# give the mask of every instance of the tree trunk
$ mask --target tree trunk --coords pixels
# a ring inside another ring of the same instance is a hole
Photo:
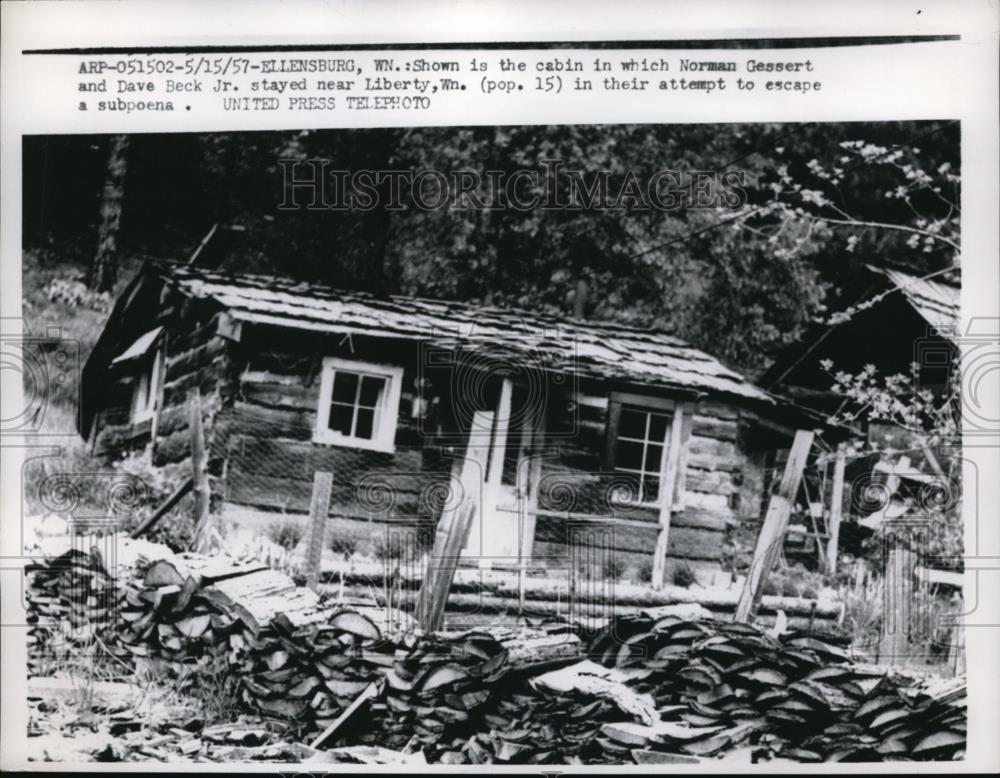
[[[117,240],[121,218],[129,141],[129,135],[115,135],[111,139],[100,210],[100,222],[98,228],[98,243],[89,281],[90,288],[100,292],[112,291],[117,279]]]

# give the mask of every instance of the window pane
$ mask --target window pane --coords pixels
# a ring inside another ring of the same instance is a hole
[[[663,447],[659,445],[648,444],[646,451],[646,455],[645,464],[643,469],[647,472],[655,474],[659,474],[661,466]]]
[[[332,396],[333,401],[353,404],[356,398],[358,381],[359,377],[357,374],[337,370],[334,375],[334,382]]]
[[[657,500],[659,497],[659,478],[656,476],[645,476],[643,480],[643,493],[642,497],[644,502],[651,502]]]
[[[359,400],[359,404],[364,407],[373,408],[377,405],[381,394],[386,382],[384,378],[369,376],[363,376],[361,380],[361,388]]]
[[[374,410],[366,408],[359,408],[357,412],[357,420],[356,424],[355,437],[363,439],[370,439],[373,437],[374,417]]]
[[[639,475],[632,473],[624,473],[615,477],[613,484],[608,492],[608,502],[610,507],[614,508],[625,505],[629,505],[641,500],[642,496],[640,491],[641,485]]]
[[[621,437],[644,439],[646,430],[646,423],[648,414],[646,412],[623,407],[620,412],[618,434]]]
[[[620,440],[617,445],[615,467],[620,468],[638,470],[642,469],[643,444],[641,443]]]
[[[328,425],[330,430],[346,435],[350,435],[354,411],[353,406],[339,403],[331,403],[329,421]]]
[[[651,414],[649,440],[653,442],[661,443],[665,440],[666,432],[669,422],[668,416],[660,414]]]

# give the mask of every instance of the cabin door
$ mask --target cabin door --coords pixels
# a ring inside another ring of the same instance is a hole
[[[514,388],[510,379],[504,379],[500,386],[490,431],[474,431],[470,437],[470,445],[488,446],[485,477],[476,517],[462,555],[479,561],[482,567],[514,565],[518,562],[519,544],[519,522],[516,487],[514,480],[516,465],[519,429],[511,429],[511,411]]]

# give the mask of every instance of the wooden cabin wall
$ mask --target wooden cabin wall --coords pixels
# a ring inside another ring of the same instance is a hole
[[[271,331],[264,328],[246,327],[233,351],[236,368],[233,400],[219,421],[225,441],[227,513],[260,522],[280,521],[282,514],[301,515],[308,513],[315,470],[332,471],[334,482],[327,535],[365,552],[395,536],[402,542],[429,544],[444,485],[448,484],[455,455],[464,449],[439,443],[431,433],[440,399],[433,387],[417,390],[417,355],[412,345],[394,349],[365,338]],[[321,363],[325,355],[386,364],[390,362],[404,367],[394,453],[388,453],[312,442],[319,397]]]
[[[226,333],[228,319],[225,313],[199,312],[186,306],[184,311],[170,323],[164,345],[163,379],[160,391],[151,457],[154,466],[167,467],[186,474],[190,471],[191,431],[188,396],[191,389],[197,387],[200,395],[203,434],[209,463],[212,511],[220,510],[223,498],[222,479],[225,464],[224,454],[220,445],[219,430],[216,420],[233,395],[235,370],[231,352],[232,342]]]
[[[614,470],[605,468],[608,396],[595,387],[588,387],[571,399],[568,395],[552,405],[549,416],[550,452],[543,460],[539,501],[540,509],[567,512],[565,516],[538,516],[534,557],[552,567],[571,565],[571,553],[579,557],[582,564],[604,566],[611,570],[588,571],[597,576],[610,573],[638,580],[648,579],[652,565],[652,555],[659,531],[659,517],[656,509],[613,507],[606,497],[616,478]],[[744,444],[743,427],[755,419],[733,405],[711,399],[694,403],[686,466],[681,473],[679,489],[683,496],[683,509],[673,513],[669,538],[667,577],[669,583],[674,568],[684,565],[699,573],[719,569],[729,529],[747,516],[757,517],[762,493],[762,464],[760,454]],[[580,549],[569,552],[575,537],[577,544],[606,543],[612,548],[611,562]],[[611,515],[625,522],[596,524],[573,518],[572,513]]]

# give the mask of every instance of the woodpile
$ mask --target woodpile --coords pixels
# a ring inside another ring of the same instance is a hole
[[[956,759],[965,752],[966,722],[964,678],[937,688],[850,662],[845,639],[823,633],[778,626],[771,630],[716,619],[701,607],[673,606],[617,616],[596,634],[586,635],[563,623],[440,634],[394,634],[383,624],[384,611],[327,604],[284,574],[256,565],[186,554],[160,554],[155,547],[139,552],[130,547],[111,576],[98,552],[69,551],[30,568],[29,615],[34,655],[60,638],[49,621],[86,641],[88,634],[196,684],[202,671],[222,672],[239,685],[240,700],[251,710],[298,734],[314,733],[311,748],[355,748],[350,758],[383,759],[390,751],[403,760],[421,753],[428,761],[450,764],[665,764],[743,755],[747,761],[789,760],[794,762]]]
[[[216,605],[205,595],[211,584],[259,570],[259,566],[233,563],[189,554],[177,554],[158,560],[149,565],[140,581],[129,586],[121,613],[120,640],[132,655],[147,660],[174,677],[196,682],[200,672],[217,672],[236,656],[240,647],[237,637],[238,626],[234,617]]]
[[[40,673],[48,662],[88,655],[98,649],[98,641],[112,651],[116,646],[115,617],[126,593],[106,570],[102,556],[95,548],[88,552],[73,548],[59,555],[26,565],[25,570],[28,576],[27,598],[27,638],[29,674]]]
[[[518,677],[576,661],[580,657],[583,646],[578,637],[563,625],[529,630],[475,631],[461,635],[411,636],[399,650],[392,666],[385,672],[385,697],[371,705],[372,726],[359,739],[364,743],[378,743],[392,749],[421,749],[430,761],[461,762],[459,755],[471,735],[484,727],[484,715],[495,709],[507,695]]]
[[[682,727],[646,730],[605,728],[604,734],[624,751],[639,746],[709,758],[745,744],[753,746],[755,759],[785,758],[797,761],[869,761],[906,756],[919,759],[956,758],[965,749],[964,681],[959,692],[945,698],[907,695],[905,680],[852,664],[840,638],[794,630],[774,637],[752,626],[709,620],[690,621],[675,617],[628,616],[616,619],[591,643],[591,653],[609,667],[649,670],[634,686],[654,698],[658,707],[676,717]]]
[[[357,611],[345,609],[333,612],[316,610],[317,618],[310,624],[298,624],[284,612],[256,631],[245,626],[241,637],[246,648],[236,669],[243,677],[243,699],[253,709],[265,715],[293,722],[300,733],[328,727],[392,665],[394,660],[394,644],[383,636],[375,622]]]

